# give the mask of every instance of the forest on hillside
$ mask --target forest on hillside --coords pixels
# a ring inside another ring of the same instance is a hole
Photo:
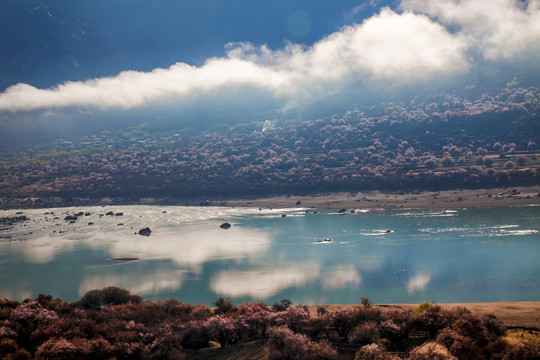
[[[492,92],[470,91],[468,95],[444,94],[416,98],[408,103],[387,103],[362,107],[329,117],[314,119],[277,120],[231,125],[220,125],[195,132],[189,129],[156,129],[151,122],[114,132],[105,131],[99,134],[3,151],[0,155],[0,197],[5,200],[30,197],[89,198],[112,197],[137,199],[143,197],[201,198],[285,194],[309,194],[338,191],[386,190],[391,191],[429,190],[534,185],[540,182],[540,89],[533,87],[525,88],[515,87]]]

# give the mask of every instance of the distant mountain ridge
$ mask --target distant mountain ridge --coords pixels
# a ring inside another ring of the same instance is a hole
[[[110,52],[116,47],[114,35],[99,30],[97,26],[86,19],[68,14],[50,7],[37,0],[9,0],[0,5],[0,48],[2,52],[0,59],[0,86],[4,88],[19,82],[29,83],[35,86],[47,87],[54,83],[60,78],[83,78],[98,74],[99,72],[92,73],[92,62],[104,53]]]

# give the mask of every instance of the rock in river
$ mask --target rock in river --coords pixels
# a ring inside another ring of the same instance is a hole
[[[138,233],[139,235],[144,236],[150,236],[151,232],[150,228],[146,227],[147,228],[140,229]]]
[[[228,229],[231,228],[232,225],[230,223],[226,222],[222,224],[221,223],[220,228],[224,229]]]

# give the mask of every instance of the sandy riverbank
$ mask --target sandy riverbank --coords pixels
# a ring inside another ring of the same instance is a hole
[[[527,302],[494,302],[439,304],[445,309],[451,309],[458,306],[462,306],[467,308],[473,312],[480,314],[492,313],[499,319],[501,319],[507,327],[515,327],[540,330],[540,301],[529,301]],[[394,306],[409,310],[416,309],[419,304],[377,304],[374,306]],[[309,306],[310,316],[317,316],[317,306]],[[327,309],[330,310],[334,309],[345,305],[326,305]]]
[[[522,206],[540,206],[540,186],[522,187],[467,190],[448,190],[435,192],[401,193],[385,193],[378,191],[351,193],[340,193],[322,194],[310,196],[282,196],[254,199],[244,199],[225,201],[218,204],[227,206],[240,207],[287,208],[299,206],[318,209],[389,209],[446,209],[479,208],[511,207]]]

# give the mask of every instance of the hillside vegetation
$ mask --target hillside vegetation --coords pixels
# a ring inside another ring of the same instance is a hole
[[[343,114],[321,119],[285,121],[271,120],[260,123],[221,125],[199,132],[188,129],[158,130],[154,124],[147,123],[121,131],[103,133],[69,141],[59,140],[52,144],[37,145],[2,153],[0,159],[0,198],[48,197],[131,197],[161,197],[260,196],[279,194],[309,194],[332,191],[442,189],[535,185],[540,183],[540,95],[539,88],[506,88],[495,93],[469,93],[468,98],[450,94],[418,98],[407,104],[388,103],[355,109]]]

